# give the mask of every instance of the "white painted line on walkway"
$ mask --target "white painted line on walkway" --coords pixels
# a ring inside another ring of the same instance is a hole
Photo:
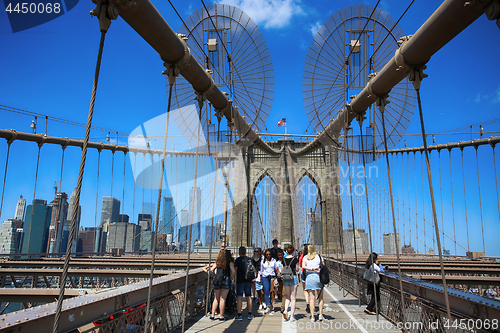
[[[354,317],[345,307],[344,305],[340,303],[336,297],[326,288],[323,288],[342,309],[357,326],[363,333],[368,333],[368,332]]]
[[[297,333],[297,322],[291,322],[290,320],[286,321],[285,322],[280,312],[280,315],[282,319],[282,333]]]

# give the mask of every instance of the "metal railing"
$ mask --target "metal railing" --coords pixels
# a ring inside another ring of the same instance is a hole
[[[59,332],[75,332],[85,327],[87,332],[144,332],[144,323],[149,284],[149,280],[96,293],[64,300],[59,325]],[[151,294],[152,304],[150,312],[152,324],[155,332],[169,332],[179,327],[182,323],[182,307],[186,301],[186,309],[185,316],[186,320],[195,315],[204,305],[204,297],[206,285],[207,274],[200,267],[189,272],[188,277],[184,272],[155,278]],[[52,327],[55,317],[56,302],[43,305],[7,314],[0,318],[0,331],[21,332],[35,332],[39,333],[52,332]],[[187,277],[188,281],[188,290],[186,299],[184,299],[184,285]],[[88,327],[95,324],[99,326]]]
[[[472,295],[465,297],[463,292],[448,288],[452,312],[451,323],[448,319],[444,302],[444,297],[441,286],[418,281],[418,280],[404,277],[403,284],[404,308],[402,310],[398,277],[388,274],[383,276],[380,288],[380,294],[379,313],[389,320],[398,328],[406,332],[416,333],[437,332],[469,332],[473,333],[480,332],[500,332],[500,302],[491,301],[491,303],[474,300]],[[367,282],[361,278],[365,268],[330,258],[325,261],[329,268],[331,281],[337,284],[347,292],[360,299],[361,303],[368,304],[371,296],[366,294]],[[358,290],[358,275],[360,291]]]

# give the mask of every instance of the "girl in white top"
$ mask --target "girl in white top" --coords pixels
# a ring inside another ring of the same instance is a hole
[[[280,272],[277,263],[275,259],[271,257],[271,253],[270,249],[265,251],[265,257],[261,263],[261,267],[260,272],[262,279],[262,283],[264,291],[265,300],[267,309],[266,308],[266,313],[270,313],[271,309],[270,307],[271,303],[269,298],[271,286],[271,282],[272,278],[276,275],[280,278]]]
[[[314,313],[315,307],[315,295],[314,291],[317,290],[318,292],[319,310],[319,320],[322,321],[323,319],[323,295],[322,290],[323,286],[320,281],[319,278],[320,265],[322,261],[321,257],[317,253],[315,249],[314,245],[308,245],[308,254],[303,258],[302,267],[306,272],[306,286],[305,290],[308,294],[310,305],[311,322],[315,321]]]

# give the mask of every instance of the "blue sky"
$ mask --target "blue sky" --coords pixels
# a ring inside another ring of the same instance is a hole
[[[0,13],[0,64],[0,104],[84,123],[86,123],[100,34],[97,19],[90,16],[89,11],[95,7],[92,3],[81,1],[69,12],[50,22],[22,32],[12,33],[6,13]],[[500,66],[497,61],[500,48],[500,29],[483,15],[433,57],[427,64],[429,77],[422,83],[421,91],[427,132],[432,133],[498,118],[500,103]],[[302,98],[302,73],[305,57],[314,32],[334,13],[344,7],[358,3],[353,1],[243,0],[232,0],[226,3],[240,7],[257,23],[266,41],[272,57],[274,70],[274,95],[272,109],[266,127],[273,133],[283,133],[283,128],[276,127],[277,120],[287,117],[288,133],[303,134],[308,123]],[[97,126],[128,133],[147,121],[165,112],[167,103],[163,65],[156,52],[120,18],[112,23],[106,38],[93,122]],[[32,200],[37,148],[34,144],[16,142],[12,145],[2,219],[10,218],[19,195]],[[99,196],[113,194],[121,200],[123,192],[122,182],[124,166],[127,174],[131,173],[130,159],[121,153],[116,153],[113,183],[111,188],[111,153],[103,153],[101,157]],[[52,199],[54,181],[58,180],[61,166],[61,148],[46,145],[42,149],[37,198]],[[437,1],[416,1],[398,24],[406,34],[413,34],[439,5]],[[94,217],[97,152],[90,152],[88,159],[82,201],[90,208],[84,212],[86,226],[94,225]],[[66,149],[62,190],[70,193],[76,181],[76,167],[80,158],[80,149]],[[0,129],[13,128],[22,132],[30,132],[31,117],[0,110]],[[85,129],[48,121],[48,135],[82,138]],[[152,1],[174,30],[178,30],[181,23],[168,1]],[[411,1],[381,1],[379,7],[397,20]],[[200,1],[173,1],[174,5],[184,19],[203,5]],[[493,220],[496,213],[496,201],[489,201],[482,206],[492,217],[489,226],[498,232],[500,224]],[[436,136],[437,144],[470,139],[470,135]],[[7,146],[4,141],[0,146],[0,170],[3,174]],[[406,133],[420,133],[420,125],[415,115]],[[489,254],[500,255],[500,246],[491,240]],[[486,132],[500,131],[498,123],[483,126]],[[421,138],[408,140],[408,146],[421,146]],[[126,199],[125,213],[132,215],[131,199]],[[92,131],[91,137],[104,137],[106,132]],[[38,120],[38,132],[44,132],[44,120]],[[466,161],[467,165],[476,166],[472,155]],[[121,138],[118,143],[126,145],[126,138]],[[493,163],[491,159],[485,158],[483,164]],[[474,172],[467,179],[477,180]],[[146,193],[146,202],[149,194],[156,203],[155,195]],[[133,211],[138,215],[138,200]],[[376,1],[362,2],[374,6]],[[132,182],[126,178],[127,186]]]

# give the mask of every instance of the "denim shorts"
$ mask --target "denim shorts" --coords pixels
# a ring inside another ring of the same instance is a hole
[[[224,281],[222,285],[213,285],[214,290],[225,289],[225,290],[229,290],[231,286],[231,281],[229,277],[224,277]]]
[[[237,297],[242,297],[244,292],[246,297],[251,297],[251,291],[252,283],[250,282],[244,282],[242,283],[236,284],[236,293]]]
[[[283,280],[283,285],[286,286],[293,286],[298,284],[298,279],[296,275],[294,275],[294,277],[292,281],[287,281]]]
[[[263,286],[261,282],[257,281],[255,281],[255,290],[262,290],[263,288]]]

